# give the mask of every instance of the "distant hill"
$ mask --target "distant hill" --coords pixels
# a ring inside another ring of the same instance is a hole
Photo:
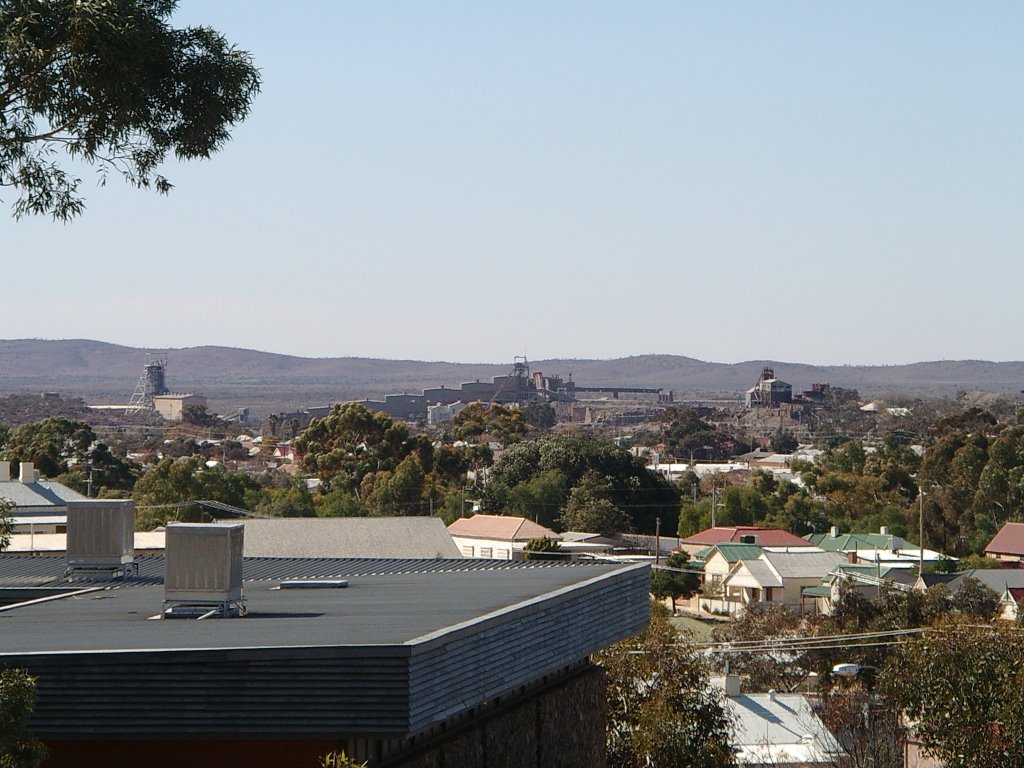
[[[172,391],[201,393],[208,397],[211,409],[222,412],[247,405],[258,415],[399,392],[417,392],[427,386],[448,386],[509,373],[512,361],[503,365],[358,358],[307,358],[226,347],[205,346],[168,350],[167,383]],[[953,395],[957,390],[1018,392],[1024,388],[1024,362],[942,361],[893,366],[819,366],[763,360],[724,365],[675,355],[646,355],[610,360],[567,359],[530,361],[531,370],[571,377],[581,386],[609,386],[659,387],[674,390],[678,399],[737,398],[756,381],[763,366],[773,367],[777,376],[801,391],[818,382],[858,390],[864,397]],[[127,403],[143,369],[146,350],[87,340],[0,340],[0,395],[54,391],[95,404]]]

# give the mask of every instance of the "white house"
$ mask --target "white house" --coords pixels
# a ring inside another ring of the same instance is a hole
[[[512,560],[523,560],[523,549],[530,540],[545,537],[558,541],[562,538],[553,531],[547,528],[522,517],[477,514],[469,518],[460,518],[448,527],[448,531],[463,556],[489,559]]]
[[[781,604],[790,609],[802,612],[807,609],[815,610],[815,604],[805,605],[803,594],[804,588],[820,586],[824,578],[835,568],[847,559],[840,553],[826,552],[810,548],[795,548],[784,552],[764,551],[755,559],[737,561],[718,588],[707,589],[701,603],[706,610],[736,614],[752,603],[771,602]]]

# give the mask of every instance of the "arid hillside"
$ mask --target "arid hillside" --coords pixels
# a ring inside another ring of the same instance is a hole
[[[508,373],[512,364],[483,364],[359,358],[307,358],[225,347],[195,347],[167,350],[167,384],[172,391],[204,393],[212,410],[224,411],[247,405],[258,415],[398,392],[415,392],[427,386],[449,386]],[[678,399],[737,398],[757,380],[763,365],[774,367],[777,376],[800,390],[819,382],[858,390],[865,396],[944,396],[963,390],[1018,392],[1024,388],[1024,362],[942,361],[896,366],[822,366],[762,360],[723,365],[676,355],[645,355],[611,360],[530,360],[531,369],[550,375],[571,376],[581,386],[612,386],[657,387],[674,390]],[[83,398],[90,403],[127,403],[143,369],[146,350],[87,340],[0,340],[0,394],[52,391]]]

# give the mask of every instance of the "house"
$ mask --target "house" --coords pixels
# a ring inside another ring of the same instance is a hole
[[[985,555],[1002,561],[1013,562],[1019,562],[1024,561],[1024,523],[1006,522],[984,549]]]
[[[707,587],[706,592],[714,592],[728,576],[738,561],[745,560],[757,560],[764,551],[788,552],[788,547],[762,547],[755,544],[725,542],[700,550],[693,555],[694,561],[703,561],[703,582]],[[691,602],[691,607],[698,609],[700,604],[700,595],[695,595]],[[814,547],[800,546],[797,551],[824,551]]]
[[[32,462],[21,462],[18,478],[11,478],[11,462],[0,460],[0,499],[14,505],[7,514],[12,518],[14,533],[40,534],[54,533],[66,530],[67,502],[87,498],[81,494],[56,481],[43,479]]]
[[[343,751],[356,761],[398,768],[478,764],[470,755],[531,755],[538,765],[601,765],[605,748],[604,677],[589,661],[592,654],[643,629],[649,619],[649,567],[644,565],[502,562],[468,559],[243,558],[238,573],[247,611],[246,617],[162,618],[169,557],[149,555],[138,557],[139,575],[106,583],[97,575],[71,583],[64,579],[65,557],[0,556],[0,603],[6,603],[0,640],[0,668],[26,668],[37,680],[37,700],[29,728],[49,748],[48,768],[145,762],[147,768],[318,765],[327,753]],[[209,584],[218,569],[206,567],[198,549],[193,564]],[[188,583],[190,576],[178,572],[174,583]]]
[[[919,566],[922,554],[921,549],[903,538],[891,534],[887,526],[881,526],[878,534],[864,533],[842,533],[833,525],[828,533],[812,533],[804,537],[808,542],[825,550],[846,553],[849,557],[850,562],[872,565],[891,565],[899,567],[912,568]],[[925,548],[923,554],[925,563],[935,563],[945,560],[954,560],[958,559],[939,552]]]
[[[804,695],[779,693],[741,694],[739,677],[728,675],[723,682],[726,694],[724,702],[734,724],[734,746],[737,765],[745,766],[768,766],[772,768],[826,766],[842,764],[843,751],[835,738],[814,711]]]
[[[1003,595],[1007,589],[1024,588],[1024,569],[972,569],[951,574],[926,574],[915,581],[914,590],[922,591],[931,586],[943,584],[950,592],[954,593],[963,585],[965,578],[972,578],[998,595]]]
[[[462,558],[461,553],[441,520],[435,517],[403,516],[395,517],[280,518],[250,519],[239,521],[245,526],[244,553],[247,557],[367,558]]]
[[[463,556],[491,559],[508,560],[522,560],[525,545],[531,540],[544,537],[558,541],[562,538],[553,531],[547,528],[522,517],[481,514],[476,514],[471,517],[458,519],[448,527],[448,532]]]
[[[841,563],[826,576],[821,585],[804,588],[802,594],[805,604],[814,602],[817,613],[830,614],[839,600],[843,589],[852,589],[867,599],[876,599],[883,588],[911,591],[918,577],[913,570],[893,565],[852,563]]]
[[[1016,622],[1020,616],[1020,608],[1022,600],[1024,600],[1024,587],[1007,587],[1002,594],[999,604],[999,617],[1005,620]]]
[[[814,547],[815,545],[796,535],[782,529],[750,526],[716,526],[683,539],[680,543],[680,548],[692,554],[713,545],[724,543],[754,544],[764,547]]]
[[[846,560],[842,554],[804,548],[795,548],[784,552],[763,550],[757,558],[737,561],[721,583],[721,587],[706,589],[701,601],[701,607],[712,612],[737,614],[753,603],[774,602],[801,613],[816,608],[815,603],[807,604],[803,595],[804,588],[818,586],[833,569]]]

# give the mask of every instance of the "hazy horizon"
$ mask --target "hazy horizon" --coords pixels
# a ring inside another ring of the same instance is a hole
[[[1017,95],[1024,68],[1023,5],[1003,1],[971,6],[947,3],[757,4],[527,2],[507,7],[462,2],[365,4],[314,0],[286,7],[266,0],[181,1],[175,23],[211,25],[253,56],[265,80],[250,117],[211,161],[166,167],[175,189],[165,198],[112,180],[99,189],[85,170],[86,214],[67,227],[40,218],[13,221],[5,194],[0,219],[6,262],[6,336],[97,339],[140,348],[178,348],[208,344],[303,356],[422,360],[617,359],[651,350],[719,363],[771,359],[817,365],[899,365],[930,360],[1020,360],[1021,284],[1024,107]]]

